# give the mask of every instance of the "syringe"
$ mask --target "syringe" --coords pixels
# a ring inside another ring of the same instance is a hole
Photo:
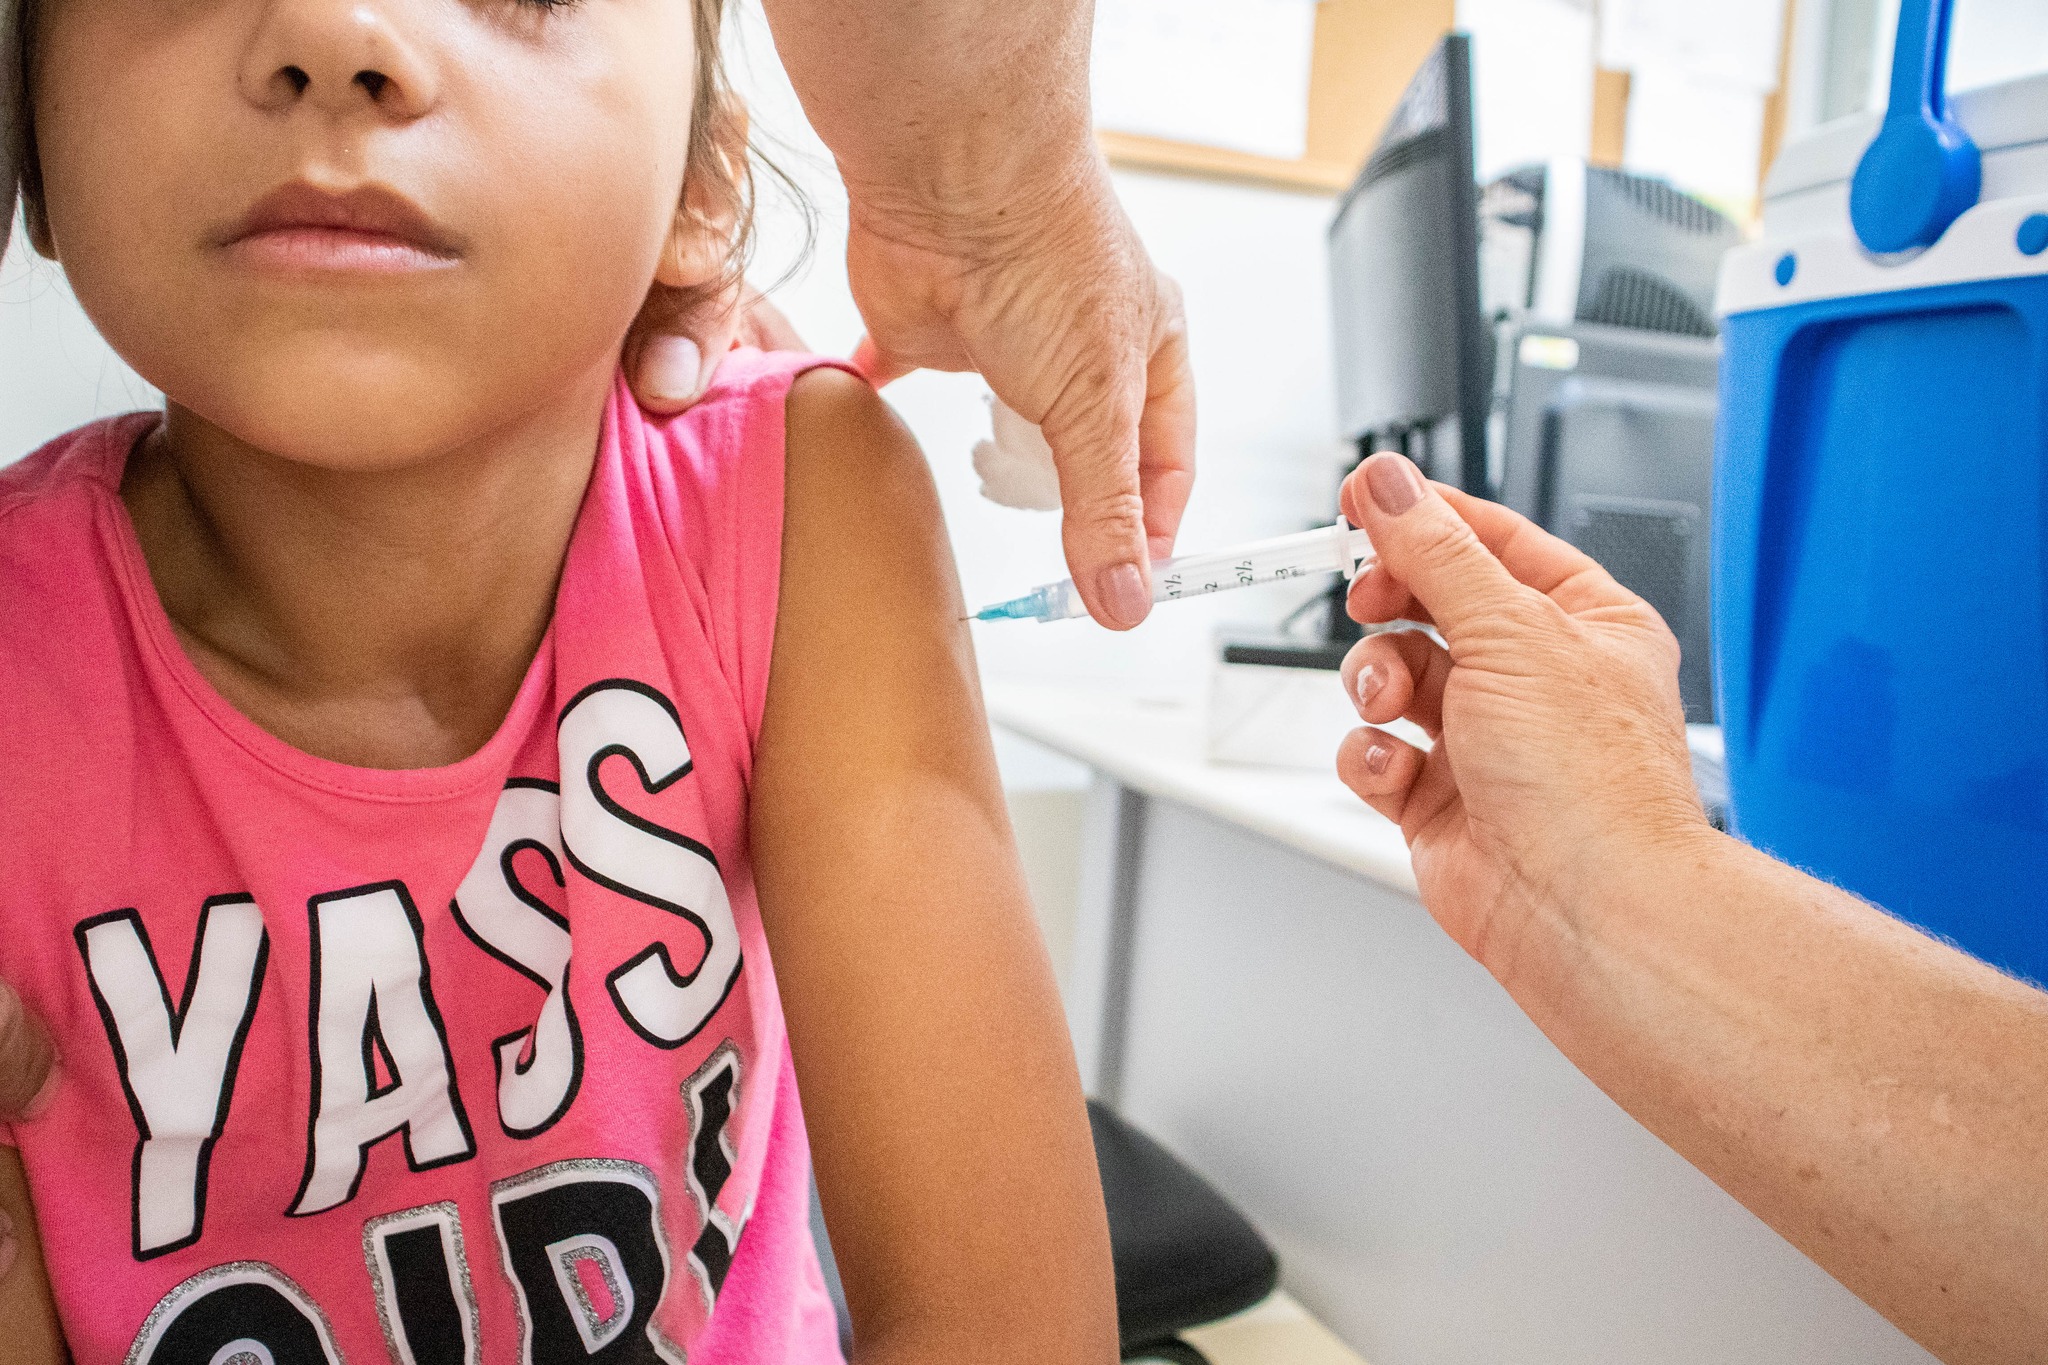
[[[1340,519],[1333,525],[1217,551],[1179,556],[1151,565],[1154,602],[1179,600],[1239,588],[1336,572],[1351,576],[1373,552],[1367,533]],[[1046,622],[1084,616],[1087,611],[1072,579],[1042,586],[1023,596],[982,609],[973,620],[1033,619]]]

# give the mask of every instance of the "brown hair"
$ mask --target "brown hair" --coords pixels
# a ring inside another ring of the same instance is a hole
[[[693,113],[686,172],[686,191],[697,198],[701,214],[711,221],[730,224],[730,246],[720,275],[686,292],[685,306],[716,296],[737,281],[745,270],[753,243],[756,206],[755,155],[748,144],[746,112],[726,78],[721,52],[721,34],[726,0],[693,0],[697,61]],[[10,64],[12,81],[2,81],[15,106],[1,113],[0,132],[12,140],[13,158],[0,157],[0,167],[11,161],[19,170],[18,189],[31,242],[47,253],[50,238],[42,175],[34,131],[33,73],[40,0],[14,0],[13,50],[0,56]],[[768,172],[793,192],[796,188],[779,169],[763,161]]]
[[[757,205],[756,160],[792,192],[796,187],[780,169],[760,158],[750,143],[746,109],[729,84],[722,58],[721,39],[726,0],[693,0],[696,66],[692,120],[685,172],[685,195],[695,192],[708,219],[728,225],[728,248],[718,276],[686,291],[685,308],[721,294],[743,276],[753,248]]]
[[[49,238],[44,204],[41,171],[34,138],[31,81],[39,0],[13,0],[14,20],[12,27],[0,26],[0,37],[12,39],[12,50],[3,55],[9,66],[8,80],[0,83],[14,106],[0,114],[0,130],[10,141],[6,156],[0,156],[0,167],[15,167],[19,177],[17,186],[0,186],[0,194],[8,197],[7,209],[12,212],[11,196],[18,188],[31,241],[44,250]]]

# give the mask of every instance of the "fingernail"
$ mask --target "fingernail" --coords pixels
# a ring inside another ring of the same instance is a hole
[[[60,1075],[54,1063],[42,1086],[23,1111],[22,1118],[26,1120],[33,1120],[39,1117],[49,1109],[54,1102],[60,1083]]]
[[[1099,581],[1101,596],[1109,613],[1119,624],[1132,627],[1142,622],[1149,613],[1150,601],[1143,578],[1136,564],[1122,563],[1105,570]]]
[[[1386,679],[1385,671],[1381,665],[1374,663],[1365,666],[1358,675],[1355,684],[1355,691],[1359,706],[1363,708],[1368,706],[1384,686]]]
[[[1389,766],[1393,753],[1391,746],[1383,741],[1375,740],[1368,745],[1364,760],[1367,771],[1376,776],[1383,775]]]
[[[702,369],[702,353],[698,345],[687,337],[663,335],[651,338],[646,344],[641,359],[641,380],[643,389],[655,397],[672,402],[687,402],[697,397]]]
[[[17,1259],[19,1247],[15,1237],[13,1220],[5,1212],[0,1212],[0,1280],[3,1280]]]
[[[1400,516],[1421,500],[1424,490],[1419,474],[1407,458],[1394,454],[1382,454],[1371,459],[1365,464],[1366,481],[1374,501],[1381,511],[1391,516]]]

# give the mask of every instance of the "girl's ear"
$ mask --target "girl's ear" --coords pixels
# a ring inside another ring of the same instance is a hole
[[[692,290],[719,282],[730,267],[744,201],[741,188],[746,171],[748,116],[737,100],[725,100],[714,115],[708,139],[693,150],[692,164],[687,169],[681,202],[656,271],[656,282],[671,289]]]

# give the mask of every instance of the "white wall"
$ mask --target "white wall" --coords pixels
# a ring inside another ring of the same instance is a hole
[[[1954,0],[1948,86],[1952,91],[1975,88],[2048,69],[2048,5],[2039,0]],[[1900,10],[1899,0],[1876,0],[1874,32],[1867,37],[1872,47],[1866,108],[1882,108],[1887,100],[1893,51]]]
[[[7,255],[0,263],[0,464],[13,461],[59,433],[103,415],[153,404],[157,396],[108,348],[79,309],[58,268],[33,256],[18,226]]]

